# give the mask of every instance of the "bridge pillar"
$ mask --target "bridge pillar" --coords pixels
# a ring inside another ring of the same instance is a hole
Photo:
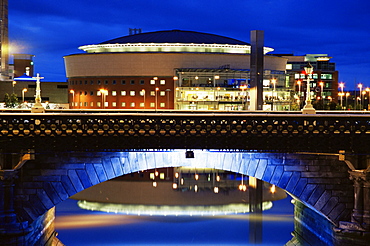
[[[341,221],[339,223],[339,227],[337,230],[337,235],[338,245],[366,245],[370,240],[370,174],[368,169],[364,170],[353,170],[349,171],[350,175],[350,179],[354,182],[354,205],[351,216],[351,222]]]
[[[17,217],[14,210],[14,182],[18,175],[18,171],[11,169],[9,170],[0,170],[0,192],[1,196],[0,209],[0,241],[5,245],[13,245],[17,242],[19,237],[21,237],[29,232],[28,227],[28,222],[18,222]]]
[[[354,185],[354,207],[351,218],[351,222],[355,223],[362,229],[370,232],[370,173],[366,172],[366,170],[355,170],[350,172],[350,177],[352,181],[353,179]]]

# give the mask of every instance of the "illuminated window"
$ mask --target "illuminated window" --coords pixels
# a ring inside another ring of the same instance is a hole
[[[139,92],[140,96],[144,96],[145,94],[145,89],[144,91],[142,90]]]
[[[117,106],[116,102],[112,102],[112,107],[116,107]]]
[[[130,91],[130,96],[135,96],[135,91]]]
[[[126,96],[126,91],[121,91],[121,96]]]
[[[160,91],[160,96],[165,96],[166,94],[166,92],[164,91]]]
[[[160,80],[160,84],[163,85],[165,85],[165,80]]]
[[[160,177],[161,180],[164,180],[165,178],[165,173],[160,173],[159,177]]]
[[[121,107],[126,107],[126,102],[122,102],[121,105]]]
[[[300,74],[295,74],[295,79],[300,79]]]
[[[130,105],[130,107],[135,107],[135,102],[131,102]]]
[[[150,96],[155,96],[156,92],[154,91],[150,91]]]
[[[109,103],[108,102],[104,102],[104,107],[108,107],[109,105]]]
[[[101,91],[99,89],[97,92],[97,96],[101,96]]]
[[[117,94],[117,92],[116,91],[112,91],[112,96],[116,96]]]
[[[144,107],[145,106],[143,102],[142,101],[139,105],[141,106],[139,107]]]
[[[154,180],[155,178],[155,174],[154,173],[150,173],[150,179]]]
[[[94,106],[94,102],[90,102],[90,107],[93,107]]]
[[[155,80],[151,79],[153,80],[150,80],[150,84],[153,85],[155,85]]]
[[[151,102],[150,105],[151,108],[154,108],[155,107],[155,103]]]
[[[332,80],[332,74],[321,74],[321,79],[325,79]]]
[[[165,103],[160,103],[160,107],[164,108],[165,107]]]
[[[101,102],[97,102],[97,107],[101,107]]]

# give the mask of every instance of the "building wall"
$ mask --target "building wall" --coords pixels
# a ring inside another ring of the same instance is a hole
[[[239,69],[249,69],[250,65],[250,56],[243,54],[208,54],[186,53],[103,53],[99,54],[82,54],[72,55],[64,57],[66,69],[66,74],[68,78],[83,77],[114,76],[174,76],[174,68],[218,68],[225,65],[230,65],[230,68]],[[269,56],[265,56],[265,69],[285,71],[287,58]]]
[[[101,53],[97,54],[91,53],[86,54],[77,54],[64,57],[70,92],[69,101],[72,108],[93,108],[160,109],[171,109],[175,108],[175,103],[176,79],[173,77],[176,75],[176,69],[183,68],[218,69],[226,65],[231,69],[249,69],[250,65],[250,55],[246,54],[184,53]],[[265,56],[265,70],[272,70],[285,71],[287,58],[269,56]],[[107,90],[107,94],[102,96],[99,90]],[[152,82],[153,78],[157,78],[154,84]],[[237,87],[235,90],[240,91]]]

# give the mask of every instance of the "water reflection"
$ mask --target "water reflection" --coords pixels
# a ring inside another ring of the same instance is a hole
[[[256,214],[248,214],[248,187],[244,190],[239,188],[241,184],[248,184],[246,179],[238,179],[239,175],[218,171],[211,174],[199,170],[180,173],[166,170],[150,170],[132,175],[127,175],[113,181],[102,183],[73,197],[80,201],[79,206],[89,210],[83,210],[77,206],[77,201],[67,200],[65,205],[58,206],[55,227],[59,234],[58,238],[66,245],[165,245],[250,245],[248,232],[253,221],[262,221]],[[266,183],[263,190],[264,210],[262,215],[263,245],[283,245],[292,238],[291,233],[294,229],[293,220],[293,206],[284,191]],[[215,184],[219,189],[219,193],[214,193]],[[162,171],[166,173],[160,179]],[[176,188],[172,185],[176,182]],[[165,176],[175,177],[173,179]]]
[[[58,237],[65,245],[72,246],[76,245],[81,246],[87,245],[91,246],[100,245],[209,245],[250,245],[248,236],[249,222],[255,216],[248,214],[244,214],[221,216],[205,216],[201,217],[179,216],[137,216],[88,211],[78,208],[76,200],[68,200],[59,205],[56,210],[56,217],[55,226],[56,230],[59,234]],[[292,238],[291,233],[294,229],[293,220],[293,207],[290,197],[278,201],[274,201],[273,207],[269,210],[264,211],[263,216],[263,241],[261,245],[283,245]]]

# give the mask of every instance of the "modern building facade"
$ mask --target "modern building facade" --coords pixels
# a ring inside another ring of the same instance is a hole
[[[142,33],[137,33],[97,44],[78,47],[86,53],[64,56],[69,89],[70,108],[143,109],[213,110],[240,110],[249,108],[250,53],[251,47],[248,43],[227,37],[211,34],[189,31],[171,30],[165,31]],[[291,93],[290,88],[286,88],[286,70],[287,58],[269,55],[273,48],[264,47],[264,95],[266,99],[266,109],[290,109],[291,99]],[[273,107],[271,102],[276,102]]]
[[[330,57],[326,54],[308,54],[300,56],[296,56],[292,54],[278,55],[288,59],[286,73],[287,71],[287,84],[295,91],[294,95],[295,99],[303,103],[305,98],[305,94],[307,86],[305,78],[304,68],[309,63],[314,67],[310,85],[311,97],[313,101],[317,102],[327,103],[331,101],[338,102],[338,71],[336,71],[335,63],[329,61],[333,57]]]

